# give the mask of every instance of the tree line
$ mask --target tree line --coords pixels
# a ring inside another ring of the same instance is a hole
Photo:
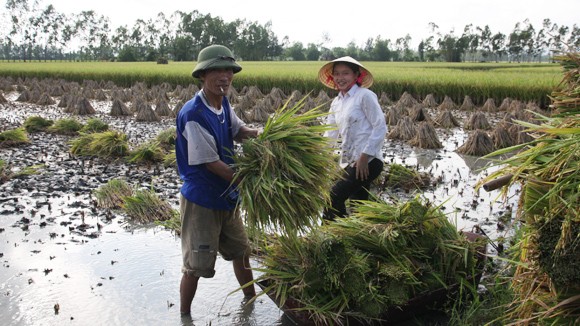
[[[517,22],[510,33],[494,32],[487,25],[482,27],[467,24],[460,35],[453,30],[443,33],[434,21],[429,23],[431,35],[421,41],[416,49],[410,47],[412,37],[408,34],[395,40],[383,39],[380,35],[368,38],[361,46],[351,42],[344,47],[327,47],[329,36],[323,34],[323,41],[317,44],[313,43],[291,42],[286,35],[281,40],[271,29],[271,22],[263,24],[242,19],[227,22],[220,18],[194,11],[190,12],[176,11],[168,16],[163,11],[153,18],[136,20],[132,26],[124,25],[112,30],[109,18],[90,10],[70,15],[58,12],[52,4],[42,7],[38,0],[6,0],[4,12],[0,16],[0,59],[19,61],[35,60],[106,61],[193,61],[202,47],[217,43],[229,46],[239,59],[251,61],[280,60],[327,60],[346,55],[362,60],[381,61],[444,61],[449,62],[478,61],[542,62],[549,59],[554,52],[580,50],[580,28],[575,24],[571,26],[560,25],[545,18],[540,26],[535,26],[528,20]]]

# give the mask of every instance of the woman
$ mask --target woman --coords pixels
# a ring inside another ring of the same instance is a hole
[[[368,200],[370,183],[379,176],[383,167],[383,146],[387,128],[384,116],[375,93],[368,89],[373,83],[372,74],[361,64],[353,58],[346,56],[334,60],[324,65],[319,72],[319,80],[328,87],[336,90],[340,93],[333,99],[327,121],[331,125],[336,125],[336,129],[326,132],[324,135],[339,141],[341,150],[340,161],[341,166],[344,170],[342,179],[335,183],[331,191],[331,207],[324,212],[324,219],[333,220],[336,216],[343,217],[347,214],[345,203],[347,199],[360,200]]]

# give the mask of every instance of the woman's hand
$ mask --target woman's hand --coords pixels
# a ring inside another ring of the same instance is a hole
[[[365,180],[367,179],[369,175],[368,160],[368,155],[363,153],[362,153],[358,160],[356,161],[354,165],[356,169],[356,179],[359,180]]]

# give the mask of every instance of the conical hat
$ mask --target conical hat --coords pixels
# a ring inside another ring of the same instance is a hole
[[[338,58],[332,61],[325,64],[319,71],[318,77],[321,82],[326,86],[332,89],[336,89],[336,86],[333,80],[332,74],[333,68],[335,63],[340,62],[346,62],[354,64],[359,66],[360,72],[360,86],[363,87],[368,88],[372,85],[374,80],[372,75],[363,65],[353,58],[349,56],[343,56],[345,57]]]

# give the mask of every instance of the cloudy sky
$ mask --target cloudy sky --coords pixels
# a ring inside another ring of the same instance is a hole
[[[105,0],[89,1],[67,0],[40,0],[43,6],[52,3],[59,12],[70,13],[78,13],[84,10],[92,10],[109,18],[113,26],[126,25],[131,26],[138,19],[154,18],[160,12],[170,15],[177,10],[188,12],[196,10],[203,14],[209,14],[213,17],[221,17],[224,21],[229,22],[239,18],[262,24],[271,22],[273,31],[281,41],[287,35],[291,42],[302,42],[305,47],[309,43],[321,43],[325,34],[329,36],[331,42],[324,44],[328,47],[345,46],[352,41],[360,47],[370,37],[374,38],[380,35],[382,39],[389,39],[393,41],[408,34],[412,37],[411,45],[415,47],[420,41],[432,34],[429,25],[430,21],[436,23],[442,35],[454,30],[456,35],[460,35],[467,24],[483,27],[487,24],[493,32],[510,33],[517,22],[522,22],[527,18],[538,31],[546,17],[555,23],[571,27],[575,24],[580,25],[580,0],[437,0],[369,1],[365,0],[353,1],[336,0],[332,1],[300,0],[277,1],[237,0],[208,0],[204,1],[188,0]]]

